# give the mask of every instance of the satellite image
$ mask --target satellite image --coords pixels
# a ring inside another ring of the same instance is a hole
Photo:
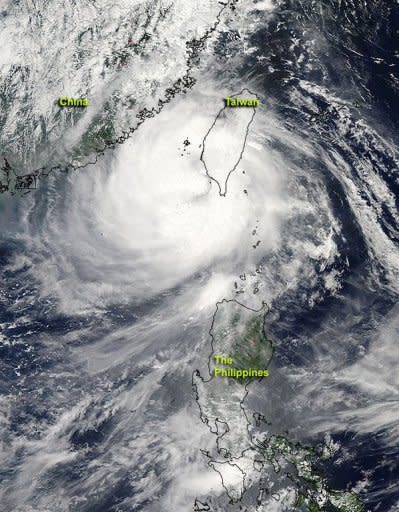
[[[0,0],[0,512],[399,512],[399,0]]]

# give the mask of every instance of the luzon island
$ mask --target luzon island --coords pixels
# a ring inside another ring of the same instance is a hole
[[[237,97],[229,98],[231,97],[226,97],[227,98],[224,98],[226,107],[258,107],[261,101],[257,98],[241,98]]]
[[[218,366],[213,367],[213,376],[218,377],[243,378],[241,379],[250,378],[254,378],[265,377],[269,376],[269,369],[245,368],[237,368],[233,367],[227,368],[222,368]],[[218,355],[214,355],[214,361],[217,365],[230,366],[234,364],[233,358],[228,356]]]

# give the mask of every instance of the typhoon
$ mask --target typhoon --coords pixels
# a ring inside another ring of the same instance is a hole
[[[1,510],[20,512],[267,512],[397,512],[399,508],[399,315],[398,46],[399,10],[396,1],[312,0],[169,0],[4,1],[0,10],[0,226],[0,368]]]

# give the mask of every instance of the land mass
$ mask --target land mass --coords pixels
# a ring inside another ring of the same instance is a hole
[[[122,131],[122,133],[105,139],[102,146],[95,150],[91,159],[83,162],[79,161],[76,156],[67,163],[33,169],[28,172],[16,168],[4,155],[0,160],[0,193],[9,193],[13,195],[19,193],[25,194],[37,188],[39,180],[54,172],[66,172],[83,169],[91,165],[96,164],[98,160],[106,151],[115,149],[118,145],[122,144],[133,135],[148,118],[152,118],[159,114],[168,103],[178,94],[184,94],[195,85],[196,81],[192,71],[199,63],[201,53],[204,49],[208,40],[219,26],[223,12],[228,9],[233,9],[238,0],[228,0],[219,3],[221,5],[214,22],[201,37],[186,41],[186,68],[184,74],[178,78],[164,91],[163,96],[158,99],[158,105],[150,109],[144,108],[136,115],[137,120],[134,125]],[[145,32],[142,40],[147,38]]]
[[[245,108],[231,108],[231,105],[226,101],[225,105],[217,114],[205,136],[202,143],[202,150],[200,159],[204,166],[206,173],[218,186],[220,196],[226,196],[227,192],[227,186],[230,175],[236,170],[242,158],[245,149],[250,127],[256,114],[256,107],[259,100],[256,95],[247,89],[243,89],[242,91],[229,97],[229,103],[243,95],[250,95],[254,97],[254,104],[250,106],[246,103]]]
[[[211,348],[206,371],[202,373],[198,370],[193,371],[192,383],[201,420],[215,437],[215,445],[201,450],[209,467],[219,475],[229,503],[228,510],[241,511],[247,506],[260,512],[270,510],[272,500],[279,501],[284,510],[293,510],[303,512],[319,512],[326,509],[332,512],[364,512],[364,505],[353,491],[330,490],[325,479],[320,473],[320,464],[331,457],[332,451],[326,444],[315,448],[291,440],[285,435],[270,433],[270,423],[263,414],[252,410],[248,402],[250,383],[268,384],[268,378],[218,378],[215,374],[215,364],[227,366],[235,364],[239,367],[267,368],[273,356],[273,345],[266,335],[264,328],[265,318],[269,310],[265,302],[259,310],[250,308],[234,300],[224,300],[217,303],[210,330]],[[217,504],[213,509],[211,496],[204,502],[196,500],[194,510],[222,511]]]

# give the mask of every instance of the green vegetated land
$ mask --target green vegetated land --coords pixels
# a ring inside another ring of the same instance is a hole
[[[256,313],[246,321],[244,338],[235,340],[233,351],[233,358],[237,367],[250,367],[260,369],[267,368],[267,366],[272,357],[273,349],[271,342],[266,337],[263,331],[264,313],[258,314]]]
[[[267,366],[273,354],[273,347],[271,341],[267,339],[263,329],[264,317],[268,308],[265,305],[258,311],[247,308],[234,301],[219,303],[211,331],[212,341],[212,352],[210,356],[210,376],[222,376],[235,377],[243,384],[247,384],[250,379],[268,375]]]
[[[364,512],[364,505],[355,492],[332,490],[328,488],[326,480],[319,472],[320,461],[330,459],[331,453],[327,446],[319,447],[315,449],[299,443],[293,443],[287,437],[280,435],[274,435],[262,442],[259,447],[263,452],[267,460],[273,463],[274,469],[279,472],[282,466],[287,464],[296,470],[289,477],[295,484],[297,488],[297,497],[294,509],[301,512],[321,512],[325,510],[340,512]]]
[[[198,370],[193,374],[193,385],[196,392],[202,420],[216,437],[216,447],[214,457],[207,449],[208,465],[219,472],[223,480],[221,457],[224,463],[234,464],[245,475],[249,456],[253,457],[252,466],[260,464],[263,471],[273,470],[280,475],[284,485],[296,488],[295,510],[299,512],[364,512],[364,505],[355,492],[330,489],[320,469],[331,456],[333,451],[326,444],[316,448],[292,441],[285,435],[272,435],[264,429],[255,435],[253,419],[257,418],[256,423],[267,425],[266,416],[247,409],[246,400],[248,388],[255,377],[237,378],[220,378],[214,374],[217,367],[231,373],[235,369],[245,369],[263,370],[267,368],[273,355],[273,345],[264,331],[264,322],[268,309],[265,303],[259,311],[248,308],[233,300],[225,300],[217,304],[210,332],[212,340],[212,348],[209,360],[209,378],[203,378]],[[242,490],[238,502],[247,490],[244,475],[242,484]],[[261,500],[263,495],[261,490],[257,499]],[[233,377],[236,375],[224,375],[224,377]]]

